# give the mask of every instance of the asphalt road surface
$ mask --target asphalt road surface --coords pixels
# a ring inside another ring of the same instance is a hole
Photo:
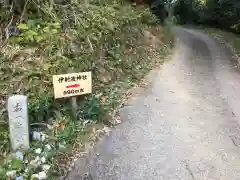
[[[88,161],[81,160],[77,161],[76,166],[73,171],[69,174],[68,180],[78,180],[82,179],[81,174],[89,170],[91,177],[84,179],[101,180],[240,180],[240,74],[235,67],[231,57],[231,53],[221,44],[203,33],[193,30],[189,30],[176,27],[175,31],[177,40],[173,57],[151,76],[152,80],[147,89],[121,110],[121,118],[123,123],[118,126],[100,143],[91,154]]]

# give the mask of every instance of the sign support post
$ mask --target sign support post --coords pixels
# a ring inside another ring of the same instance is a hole
[[[77,97],[76,96],[72,96],[71,99],[72,113],[75,120],[77,119],[77,109],[78,111]],[[69,68],[68,71],[68,73],[73,73],[73,69]]]

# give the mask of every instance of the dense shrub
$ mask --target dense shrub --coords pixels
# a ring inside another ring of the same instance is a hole
[[[22,0],[24,5],[20,7],[20,13],[14,12],[15,4],[10,2],[4,5],[0,11],[5,28],[10,21],[12,27],[16,27],[21,33],[9,37],[8,44],[3,47],[1,52],[0,81],[0,110],[5,109],[6,100],[9,95],[14,94],[26,94],[29,98],[29,108],[30,120],[40,122],[49,120],[54,114],[55,110],[69,111],[68,100],[54,100],[52,88],[52,74],[58,74],[67,73],[70,67],[76,72],[87,71],[93,71],[93,79],[94,95],[103,92],[106,88],[110,89],[115,83],[123,81],[124,78],[138,79],[143,76],[135,77],[138,73],[139,69],[144,69],[147,64],[139,62],[148,56],[148,47],[138,40],[142,37],[142,32],[150,26],[156,25],[156,19],[146,7],[134,7],[122,1],[112,0],[94,0],[84,1],[78,0],[68,1],[63,1],[43,0],[45,1]],[[88,110],[81,110],[81,117],[90,118],[84,114]],[[93,120],[99,120],[101,117],[94,116]],[[126,53],[131,50],[136,54]],[[0,118],[6,120],[6,116],[1,116]],[[95,98],[89,97],[90,101]],[[90,102],[88,105],[92,106]]]

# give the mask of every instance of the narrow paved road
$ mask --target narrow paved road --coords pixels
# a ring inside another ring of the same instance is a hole
[[[80,159],[74,170],[70,174],[68,179],[79,180],[80,176],[81,168],[90,169],[93,180],[240,180],[240,73],[235,69],[229,52],[225,47],[206,35],[197,31],[178,28],[175,29],[177,40],[173,60],[166,62],[158,72],[153,75],[153,81],[147,89],[138,97],[132,100],[129,105],[122,109],[121,116],[123,123],[115,128],[108,137],[101,142],[92,153],[89,163],[89,167],[85,166]]]

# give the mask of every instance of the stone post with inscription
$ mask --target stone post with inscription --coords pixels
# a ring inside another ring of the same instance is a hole
[[[19,95],[15,95],[10,97],[9,97],[7,105],[9,120],[9,128],[10,134],[11,146],[14,151],[19,150],[17,149],[25,150],[29,149],[29,130],[28,113],[28,109],[27,96]]]

